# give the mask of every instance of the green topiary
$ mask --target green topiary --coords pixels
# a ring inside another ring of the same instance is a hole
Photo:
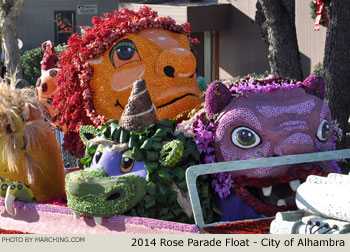
[[[113,142],[116,144],[127,143],[132,159],[139,161],[143,161],[147,172],[147,176],[145,181],[145,193],[132,208],[120,208],[118,213],[131,216],[136,216],[188,223],[194,223],[188,192],[185,176],[186,171],[189,166],[199,164],[199,154],[195,143],[192,138],[185,137],[183,133],[176,135],[174,133],[176,124],[173,120],[163,119],[162,121],[142,128],[138,131],[129,131],[117,125],[117,121],[108,121],[104,126],[97,128],[98,132],[97,136]],[[109,216],[113,214],[112,210],[107,213],[105,209],[109,209],[111,203],[104,204],[103,201],[98,201],[98,207],[96,204],[97,200],[70,195],[73,186],[81,186],[73,176],[80,177],[84,172],[79,171],[66,177],[66,189],[68,201],[68,205],[73,211],[93,216]],[[209,174],[198,178],[196,182],[200,200],[203,216],[206,223],[211,223],[213,220],[213,211],[211,201],[210,186],[210,179]],[[81,161],[85,168],[90,167],[93,157],[100,145],[94,144],[87,146],[85,156]],[[90,177],[94,176],[100,178],[104,168],[102,166],[98,175],[89,173]],[[89,178],[89,182],[85,186],[88,188],[97,178]],[[122,179],[119,177],[112,177],[109,179]],[[131,175],[123,176],[125,178]]]
[[[37,80],[41,75],[41,67],[40,62],[42,59],[44,53],[42,48],[35,48],[31,50],[29,50],[24,52],[21,58],[22,68],[22,78],[26,80],[33,86],[34,86]]]
[[[311,74],[313,74],[317,76],[321,76],[321,78],[324,74],[323,69],[323,64],[321,63],[317,63],[319,64],[316,64],[313,68],[311,72]]]

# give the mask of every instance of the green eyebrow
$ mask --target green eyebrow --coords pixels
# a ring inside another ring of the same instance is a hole
[[[130,47],[136,51],[137,52],[138,52],[137,48],[133,41],[132,41],[128,39],[125,39],[121,41],[115,45],[114,46],[111,50],[109,56],[111,62],[114,68],[116,68],[114,64],[113,57],[115,50],[119,49],[121,47],[125,46]]]

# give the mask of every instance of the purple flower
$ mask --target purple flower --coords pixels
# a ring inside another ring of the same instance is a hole
[[[231,194],[231,190],[233,187],[233,182],[231,178],[231,174],[227,173],[217,173],[213,175],[213,177],[212,186],[215,191],[216,192],[217,192],[220,198],[226,198]]]
[[[213,155],[207,155],[205,158],[205,163],[214,163],[215,161],[215,156]]]

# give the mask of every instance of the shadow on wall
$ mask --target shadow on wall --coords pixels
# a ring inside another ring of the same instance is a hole
[[[226,79],[235,76],[243,76],[252,73],[261,74],[270,70],[267,56],[268,54],[267,47],[261,39],[259,29],[255,21],[233,6],[231,6],[231,28],[228,30],[220,31],[220,53],[219,57],[220,67],[219,74],[221,79]]]
[[[230,14],[231,18],[231,28],[228,30],[220,31],[220,48],[219,61],[220,68],[219,73],[220,79],[225,79],[237,76],[244,76],[251,73],[262,74],[270,70],[268,59],[268,52],[267,47],[263,42],[260,36],[259,28],[253,19],[248,16],[233,6],[231,6]],[[304,77],[309,76],[311,69],[311,59],[304,54],[300,53]]]
[[[304,54],[300,52],[301,61],[303,74],[304,79],[311,74],[311,59]]]

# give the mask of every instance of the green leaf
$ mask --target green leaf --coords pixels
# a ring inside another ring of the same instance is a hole
[[[182,209],[180,208],[171,208],[171,212],[177,217],[181,215],[182,211]]]
[[[91,155],[90,157],[85,158],[85,157],[81,159],[80,158],[80,162],[84,165],[89,165],[91,163],[92,159]]]
[[[164,130],[160,128],[158,129],[157,129],[153,137],[158,137],[162,139],[166,138],[167,134],[168,133]]]
[[[185,137],[183,132],[180,133],[176,136],[176,140],[177,139],[184,143],[185,145]]]
[[[111,129],[109,127],[103,126],[101,132],[103,136],[107,139],[110,139],[111,137]]]
[[[203,197],[208,197],[209,195],[209,190],[208,186],[201,186],[200,188],[200,192],[199,192],[202,198]]]
[[[149,162],[158,162],[159,158],[159,152],[150,151],[146,151],[146,160]]]
[[[150,150],[152,149],[152,145],[153,141],[151,139],[147,139],[141,146],[140,149],[145,150]]]
[[[148,170],[153,171],[157,170],[158,166],[158,162],[144,162],[145,166],[147,169],[147,170],[150,169]]]
[[[161,215],[165,215],[169,212],[169,208],[162,208],[159,213]]]
[[[138,147],[134,147],[133,146],[132,151],[131,157],[137,161],[141,161],[144,160],[144,157],[142,153]]]
[[[170,128],[175,128],[175,122],[172,120],[165,118],[161,120],[160,124]]]
[[[147,193],[150,195],[154,195],[156,192],[156,185],[152,182],[151,182],[147,184],[146,189]]]
[[[163,145],[162,143],[158,142],[153,142],[151,148],[152,146],[152,149],[156,151],[160,151],[162,149]]]
[[[130,137],[129,140],[128,147],[131,149],[135,147],[139,147],[137,143],[137,141],[134,137]]]
[[[180,180],[180,181],[184,179],[185,177],[185,170],[179,167],[176,167],[172,169],[172,171],[176,178]]]
[[[89,145],[86,150],[86,152],[93,155],[96,151],[98,146],[98,144],[91,144],[93,145]]]
[[[156,142],[161,142],[163,139],[160,137],[153,136],[149,139]]]
[[[171,185],[171,184],[173,180],[172,176],[166,169],[162,169],[158,171],[158,175],[161,181],[167,184],[167,185]]]
[[[178,183],[177,184],[178,188],[183,191],[187,191],[187,185],[185,180],[182,181]]]
[[[123,143],[127,143],[129,140],[129,131],[124,129],[122,129],[121,132],[120,137],[120,141],[118,142]]]
[[[112,131],[112,139],[114,142],[118,142],[120,141],[121,129],[122,131],[121,127],[118,126],[118,127],[113,128]]]
[[[140,143],[142,143],[147,140],[147,137],[143,135],[140,135],[139,138]]]
[[[165,196],[169,190],[169,187],[161,184],[159,184],[158,188],[159,186],[159,192],[163,195]]]
[[[148,209],[155,206],[156,204],[156,202],[154,198],[149,196],[146,196],[145,199],[145,208]]]
[[[174,215],[172,212],[169,212],[165,215],[161,216],[161,219],[164,220],[171,220],[176,217]]]

